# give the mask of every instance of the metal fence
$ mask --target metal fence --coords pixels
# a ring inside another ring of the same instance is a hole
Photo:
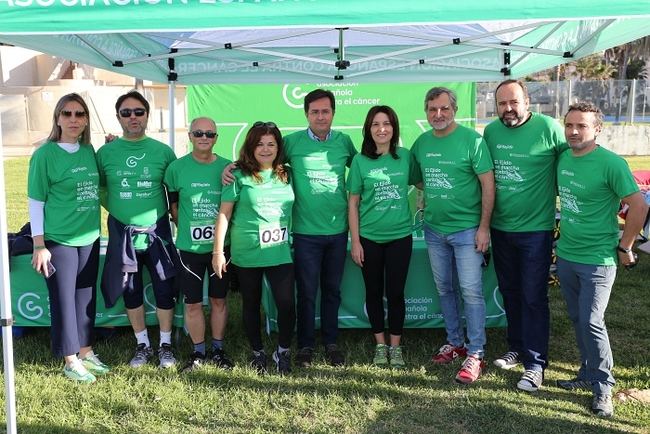
[[[621,124],[650,123],[650,80],[610,80],[606,81],[572,81],[550,82],[526,82],[529,91],[531,110],[540,112],[560,119],[567,111],[569,105],[578,101],[587,101],[595,103],[603,111],[606,121]],[[479,123],[486,122],[496,117],[494,95],[494,90],[499,82],[482,82],[477,84],[477,116]]]

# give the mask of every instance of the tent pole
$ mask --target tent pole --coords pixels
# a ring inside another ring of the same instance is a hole
[[[169,124],[169,131],[168,142],[172,150],[176,151],[175,146],[175,81],[168,81],[168,102]]]
[[[2,294],[0,305],[0,319],[2,330],[5,393],[6,413],[6,429],[7,433],[13,434],[17,433],[16,422],[15,386],[14,369],[12,324],[13,323],[11,303],[11,295],[9,273],[9,266],[7,230],[7,214],[4,171],[4,160],[2,146],[2,138],[1,119],[0,121],[0,164],[0,199],[0,282]]]

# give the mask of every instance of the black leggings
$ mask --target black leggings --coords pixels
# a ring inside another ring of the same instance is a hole
[[[364,260],[362,272],[366,290],[366,307],[373,334],[383,333],[385,328],[384,321],[384,305],[383,301],[384,291],[387,299],[389,332],[392,335],[402,335],[405,313],[405,306],[404,291],[412,250],[412,235],[385,243],[378,243],[360,236],[360,240],[364,253]]]
[[[260,267],[236,267],[242,298],[243,322],[246,335],[253,350],[258,351],[263,349],[260,330],[261,326],[260,314],[262,291],[262,276],[266,276],[274,298],[278,313],[277,319],[279,336],[278,341],[279,346],[286,348],[290,347],[295,325],[294,278],[294,269],[293,262],[274,266]]]
[[[50,306],[51,326],[51,345],[52,353],[57,357],[62,357],[78,353],[81,347],[92,346],[94,339],[94,328],[96,312],[96,290],[99,260],[99,239],[92,244],[86,246],[76,247],[62,245],[52,241],[46,241],[46,245],[51,254],[51,262],[56,270],[54,274],[45,279],[48,290]]]

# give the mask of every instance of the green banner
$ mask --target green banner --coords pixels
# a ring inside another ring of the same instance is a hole
[[[37,326],[50,327],[50,309],[47,288],[43,276],[35,272],[31,265],[31,254],[10,257],[10,282],[11,288],[12,310],[16,326]],[[122,297],[117,301],[116,305],[109,309],[105,308],[104,299],[99,289],[100,277],[98,277],[96,327],[115,326],[130,326],[126,313]],[[146,269],[143,273],[145,319],[148,326],[157,324],[155,300],[149,276]],[[177,303],[174,314],[174,326],[183,326],[184,303]],[[100,258],[100,275],[103,268],[104,257],[103,254]]]
[[[386,25],[392,23],[460,23],[500,20],[564,19],[569,18],[630,16],[649,13],[647,2],[635,0],[602,1],[575,0],[571,2],[552,0],[525,4],[525,7],[513,7],[508,3],[486,0],[466,0],[462,2],[432,2],[428,0],[391,1],[357,0],[340,1],[336,0],[0,0],[0,32],[25,34],[79,32],[113,32],[180,31],[208,29],[231,29],[299,26],[312,27],[319,26]]]
[[[188,121],[199,116],[209,116],[217,122],[219,136],[215,149],[218,154],[230,159],[235,159],[247,132],[255,121],[274,121],[284,135],[307,128],[307,123],[303,106],[304,95],[318,87],[333,91],[336,98],[336,109],[333,127],[350,135],[356,147],[360,149],[362,138],[362,128],[368,109],[375,105],[389,105],[397,112],[400,121],[401,145],[409,149],[418,136],[431,128],[427,122],[424,110],[424,100],[427,90],[434,86],[446,86],[456,92],[458,103],[457,121],[471,127],[475,126],[475,83],[386,83],[382,84],[366,83],[314,83],[310,84],[284,84],[204,85],[188,86],[187,91]]]
[[[444,328],[444,322],[439,303],[439,299],[430,266],[426,245],[423,239],[414,240],[413,251],[405,291],[406,312],[404,327],[409,328]],[[365,303],[365,288],[360,268],[347,256],[341,289],[342,302],[339,311],[339,328],[370,328]],[[506,327],[506,319],[502,299],[499,291],[495,272],[491,262],[488,267],[484,268],[482,276],[483,292],[486,304],[486,327]],[[264,293],[263,305],[267,316],[267,330],[277,330],[277,311],[271,292],[267,290]],[[320,327],[320,317],[316,317],[316,326]],[[321,311],[317,305],[317,315]]]

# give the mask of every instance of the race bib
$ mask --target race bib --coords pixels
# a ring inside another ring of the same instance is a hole
[[[213,224],[190,224],[190,238],[193,243],[199,244],[203,244],[212,243],[214,239],[215,232],[215,228]]]
[[[280,223],[273,224],[267,225],[259,227],[259,232],[260,248],[266,248],[274,246],[288,242],[288,228],[280,226]]]

